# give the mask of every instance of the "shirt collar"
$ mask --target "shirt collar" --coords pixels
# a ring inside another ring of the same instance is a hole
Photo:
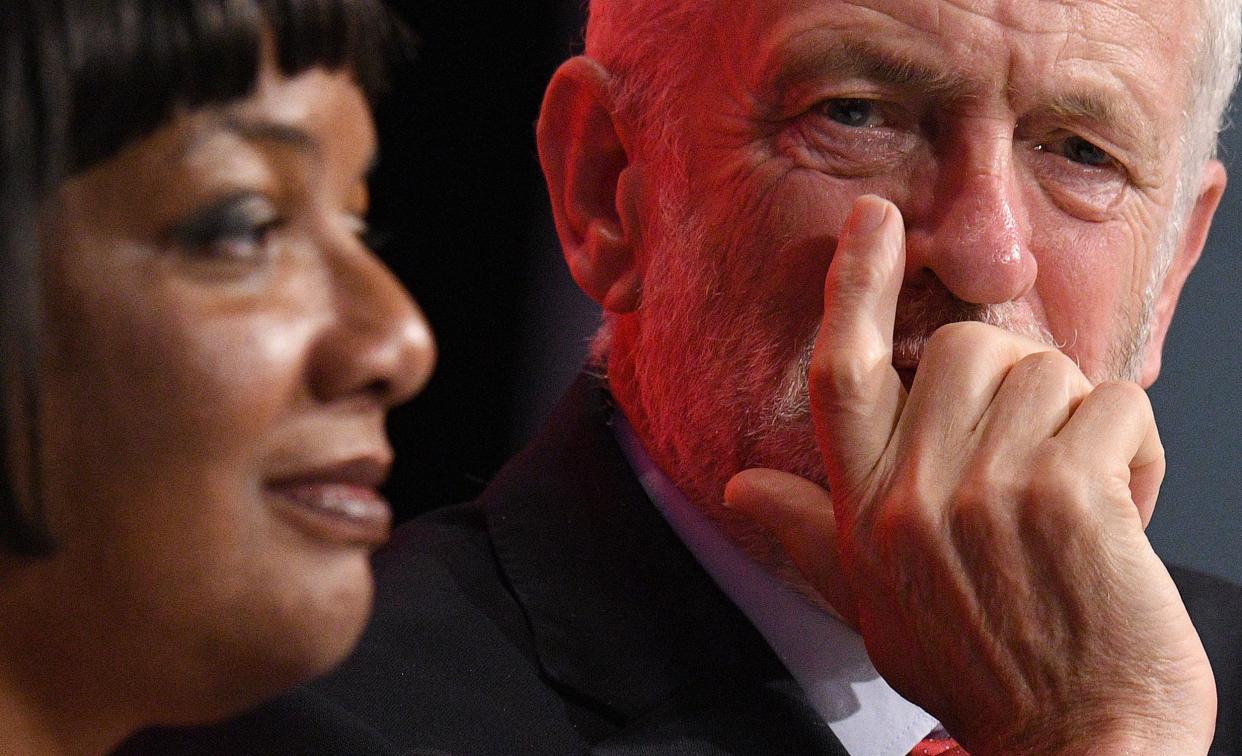
[[[725,536],[654,464],[630,425],[618,409],[614,417],[613,429],[621,448],[648,496],[701,566],[762,635],[806,695],[809,702],[852,756],[904,756],[938,724],[937,720],[893,691],[870,663],[862,638],[838,619],[809,602],[794,589],[773,576]]]

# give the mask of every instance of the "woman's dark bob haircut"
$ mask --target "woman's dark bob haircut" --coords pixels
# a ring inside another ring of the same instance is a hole
[[[48,553],[54,546],[41,511],[37,389],[41,334],[37,219],[46,199],[69,177],[103,161],[167,123],[177,111],[222,104],[247,96],[256,85],[264,41],[271,40],[281,71],[288,77],[314,67],[350,71],[372,99],[378,97],[388,65],[410,49],[386,9],[376,0],[3,0],[0,4],[0,395],[0,452],[0,550],[32,556]]]

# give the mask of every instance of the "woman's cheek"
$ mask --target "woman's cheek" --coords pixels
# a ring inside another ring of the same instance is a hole
[[[281,417],[307,401],[308,391],[306,384],[307,358],[318,324],[305,318],[291,318],[283,313],[239,313],[211,316],[189,312],[178,315],[175,338],[180,344],[170,377],[175,387],[168,396],[171,405],[164,408],[166,416],[181,419],[182,431],[201,437],[201,443],[225,447],[262,434]]]

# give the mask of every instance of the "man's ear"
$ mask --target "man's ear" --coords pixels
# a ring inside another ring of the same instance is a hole
[[[640,228],[638,221],[638,171],[630,162],[630,139],[613,108],[607,69],[590,57],[578,56],[563,63],[554,75],[545,94],[537,129],[538,153],[549,191],[556,228],[571,275],[583,291],[612,313],[633,312],[639,305],[642,279]]]
[[[1206,164],[1196,199],[1188,214],[1180,246],[1176,251],[1155,299],[1152,315],[1150,337],[1145,349],[1139,382],[1148,388],[1156,379],[1160,371],[1163,346],[1182,289],[1190,273],[1200,258],[1212,220],[1226,185],[1226,171],[1218,160],[1211,160]]]

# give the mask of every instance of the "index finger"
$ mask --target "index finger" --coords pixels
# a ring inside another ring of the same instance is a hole
[[[906,398],[906,392],[892,363],[893,333],[897,301],[902,282],[905,262],[904,235],[900,213],[894,205],[872,194],[859,197],[844,228],[825,281],[823,315],[810,370],[810,385],[813,413],[820,446],[839,518],[851,516],[844,502],[855,499],[850,493],[864,484],[887,448]]]

